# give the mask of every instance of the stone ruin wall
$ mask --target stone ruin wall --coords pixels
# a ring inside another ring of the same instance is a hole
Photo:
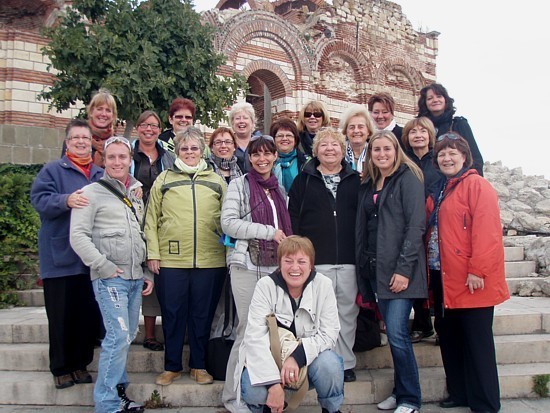
[[[402,124],[414,115],[419,89],[436,79],[437,33],[428,34],[415,31],[397,3],[380,0],[371,1],[363,0],[334,1],[333,7],[321,0],[275,1],[249,1],[249,10],[241,10],[244,1],[219,1],[218,8],[202,14],[204,20],[217,26],[216,48],[229,58],[219,73],[225,76],[236,71],[247,77],[253,94],[263,96],[266,87],[272,97],[269,105],[273,120],[280,116],[295,117],[300,108],[309,100],[323,100],[327,105],[335,126],[342,111],[350,103],[366,103],[369,96],[378,91],[389,91],[397,101],[396,118]],[[37,100],[37,95],[52,83],[53,75],[47,71],[48,59],[40,53],[47,41],[39,35],[41,27],[53,24],[69,1],[59,0],[3,0],[0,9],[0,162],[29,163],[42,163],[58,157],[63,139],[63,129],[69,119],[77,115],[83,106],[80,101],[75,107],[61,113],[48,109],[48,102]],[[264,119],[264,102],[253,102],[260,119]]]

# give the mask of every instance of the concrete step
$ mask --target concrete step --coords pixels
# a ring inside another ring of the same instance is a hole
[[[522,247],[504,247],[505,262],[509,262],[520,261],[524,260],[524,248]]]
[[[531,274],[536,272],[536,263],[533,261],[519,261],[517,262],[505,262],[505,274],[507,278],[526,277]]]
[[[550,297],[519,297],[515,296],[495,308],[494,335],[529,334],[550,333]],[[44,307],[16,307],[14,308],[0,310],[0,343],[48,343],[47,319]],[[143,327],[143,322],[141,319],[139,332],[135,342],[142,343],[144,338]],[[160,340],[163,336],[159,318],[157,318],[156,335]]]
[[[496,336],[495,341],[497,352],[497,359],[500,364],[521,364],[539,362],[550,363],[550,334],[528,334],[526,335],[510,335]],[[24,344],[0,344],[0,371],[49,371],[48,343],[26,343]],[[131,373],[159,373],[163,371],[164,361],[164,352],[156,352],[144,349],[140,344],[133,344],[128,357],[127,371]],[[389,345],[366,352],[356,353],[357,359],[357,370],[392,368],[393,366]],[[414,348],[417,362],[420,367],[433,367],[442,366],[439,347],[434,345],[435,339],[428,339],[420,343],[415,344]],[[97,371],[97,363],[99,359],[99,349],[96,349],[93,362],[88,367],[90,371]],[[189,350],[186,345],[183,352],[183,365],[188,366]]]
[[[0,404],[23,404],[92,406],[92,384],[77,385],[63,390],[55,390],[51,375],[46,372],[0,372]],[[128,390],[129,396],[140,402],[149,399],[153,390],[157,390],[165,401],[175,406],[214,407],[220,406],[223,383],[217,381],[210,385],[198,385],[186,375],[169,386],[163,387],[154,384],[155,374],[151,373],[129,374],[131,384]],[[362,405],[376,403],[382,400],[390,394],[393,386],[393,369],[376,369],[357,371],[357,381],[345,385],[345,404],[354,405]],[[533,375],[550,374],[550,362],[529,364],[503,365],[499,367],[501,398],[524,398],[537,397],[532,391]],[[429,402],[442,399],[446,396],[444,372],[442,367],[420,368],[420,375],[423,401]],[[309,391],[302,405],[317,405],[315,392]]]
[[[545,281],[550,279],[550,277],[537,277],[528,277],[506,278],[510,294],[518,294],[523,284],[528,283],[533,283],[536,287],[538,284],[539,288]]]
[[[16,291],[16,294],[19,300],[27,307],[40,307],[44,306],[44,296],[42,288],[37,288],[33,289]]]

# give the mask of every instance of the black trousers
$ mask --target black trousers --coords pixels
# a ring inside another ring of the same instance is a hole
[[[431,317],[430,309],[426,299],[415,299],[413,305],[414,312],[414,316],[411,331],[420,331],[425,333],[432,332],[433,328]]]
[[[48,319],[49,341],[50,370],[54,376],[65,375],[77,370],[85,369],[93,361],[94,348],[102,322],[100,311],[94,295],[89,275],[82,274],[56,278],[48,278],[43,280],[45,306]]]
[[[494,307],[459,309],[442,309],[442,296],[440,288],[434,288],[436,326],[439,336],[441,353],[446,376],[448,393],[453,401],[469,406],[473,411],[484,411],[494,413],[500,411],[500,392],[493,332]],[[439,277],[439,287],[442,285]]]

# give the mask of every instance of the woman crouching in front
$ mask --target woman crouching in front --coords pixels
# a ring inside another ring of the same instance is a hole
[[[338,412],[344,396],[343,365],[342,358],[333,351],[340,329],[335,296],[331,280],[314,270],[315,253],[312,243],[305,237],[291,236],[281,241],[277,252],[279,267],[276,271],[258,281],[252,298],[244,340],[239,350],[239,362],[237,370],[240,374],[241,396],[253,413],[262,413],[265,405],[275,413],[281,413],[285,405],[285,385],[297,381],[300,368],[308,366],[307,373],[310,387],[315,388],[323,413]],[[278,326],[292,332],[301,343],[283,363],[280,372],[270,350],[270,336],[266,318],[269,314],[274,314]]]
[[[501,221],[497,194],[488,181],[481,177],[476,170],[470,168],[472,164],[472,155],[467,141],[456,133],[446,133],[438,138],[434,148],[438,168],[447,179],[441,190],[429,196],[427,204],[428,220],[428,263],[434,298],[435,323],[440,337],[440,348],[447,381],[448,398],[439,403],[442,408],[469,406],[474,413],[497,413],[500,408],[500,394],[492,326],[495,306],[510,298],[505,276]]]

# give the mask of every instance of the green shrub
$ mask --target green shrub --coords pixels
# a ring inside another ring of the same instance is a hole
[[[38,215],[30,203],[30,190],[34,177],[43,165],[24,165],[0,164],[0,309],[10,305],[18,304],[14,289],[22,289],[29,288],[33,284],[32,280],[36,278],[38,270],[37,252],[38,248],[37,238],[40,222]]]
[[[533,377],[533,391],[541,397],[548,397],[549,393],[549,390],[548,385],[550,381],[550,375],[548,374],[545,374],[541,375],[537,375]]]

